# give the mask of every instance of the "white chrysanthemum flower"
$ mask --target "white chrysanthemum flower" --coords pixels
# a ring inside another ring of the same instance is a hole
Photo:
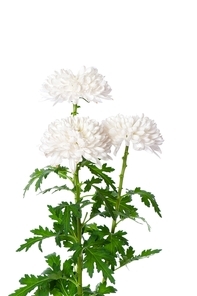
[[[110,94],[111,88],[105,80],[103,75],[99,74],[97,69],[92,67],[89,68],[83,67],[76,76],[74,75],[71,70],[65,70],[63,69],[58,72],[56,71],[53,75],[49,76],[45,82],[42,87],[42,93],[45,98],[54,101],[54,104],[63,102],[64,101],[72,102],[74,104],[78,104],[78,101],[81,97],[89,102],[93,101],[97,103],[103,100],[108,100],[112,99]]]
[[[111,159],[108,153],[112,152],[111,151],[111,141],[108,135],[104,131],[104,127],[94,120],[87,117],[68,117],[68,118],[57,120],[49,125],[47,130],[41,140],[42,144],[39,149],[44,153],[46,157],[51,157],[51,165],[58,165],[62,163],[65,159],[69,160],[69,166],[72,172],[74,172],[76,168],[76,164],[82,160],[82,157],[99,165],[100,165],[100,159],[103,160]]]
[[[138,150],[143,150],[150,151],[158,155],[157,152],[161,153],[161,150],[159,146],[163,143],[163,139],[159,131],[155,122],[147,117],[143,115],[141,117],[137,116],[129,116],[129,117],[119,114],[119,115],[105,119],[102,124],[106,133],[108,134],[111,139],[112,143],[115,147],[114,155],[116,155],[122,143],[125,142],[125,145],[128,146],[132,143],[134,149],[140,151]]]

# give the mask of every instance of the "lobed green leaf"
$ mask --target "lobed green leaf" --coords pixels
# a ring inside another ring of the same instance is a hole
[[[14,290],[16,291],[8,296],[26,296],[26,295],[37,287],[43,286],[42,285],[46,287],[46,283],[50,281],[48,277],[49,276],[37,276],[37,277],[33,275],[27,275],[27,273],[22,279],[21,277],[20,281],[19,281],[21,285],[25,285],[24,286],[16,290]],[[40,294],[35,294],[36,296]],[[47,294],[43,294],[43,296],[45,295]]]
[[[134,194],[138,194],[141,198],[141,201],[148,207],[150,207],[151,204],[157,214],[161,217],[162,217],[160,208],[159,207],[156,201],[155,196],[151,193],[144,190],[140,190],[142,189],[140,187],[136,187],[134,191],[130,190],[126,192],[132,195]]]
[[[93,276],[94,268],[94,264],[96,264],[96,267],[98,272],[101,271],[103,275],[103,277],[107,279],[107,278],[113,283],[115,283],[115,280],[113,276],[112,277],[113,272],[108,266],[107,262],[114,259],[108,251],[104,249],[98,248],[89,247],[84,250],[85,255],[84,260],[84,268],[86,268],[89,275],[91,277]]]
[[[130,246],[127,250],[125,256],[124,255],[120,261],[120,267],[117,268],[117,269],[134,261],[150,257],[150,256],[158,253],[161,252],[161,249],[157,249],[151,250],[153,249],[144,250],[138,255],[134,255],[135,253],[134,249]]]
[[[31,230],[32,233],[39,236],[35,236],[31,238],[25,239],[25,243],[20,246],[16,251],[18,252],[23,250],[28,251],[28,249],[36,243],[38,243],[38,247],[41,252],[42,252],[42,247],[41,249],[42,241],[47,238],[53,237],[57,234],[56,233],[50,230],[46,227],[47,228],[44,228],[41,226],[38,227],[40,228]]]
[[[95,295],[100,296],[104,296],[106,294],[114,293],[118,290],[116,289],[112,286],[107,286],[106,282],[103,283],[99,283],[101,284],[97,285],[96,290],[97,294]]]
[[[97,177],[105,182],[107,186],[110,186],[113,190],[117,191],[116,190],[115,182],[104,172],[110,172],[114,171],[114,169],[110,167],[107,167],[107,164],[103,164],[101,169],[99,168],[93,163],[92,162],[85,159],[83,159],[83,160],[80,164],[81,167],[85,166],[89,169],[92,174],[97,176]]]
[[[61,262],[60,257],[59,255],[56,255],[56,253],[51,253],[53,254],[50,254],[46,256],[45,255],[46,261],[50,267],[51,267],[54,272],[60,271],[61,266]]]
[[[48,166],[47,167],[40,169],[36,168],[34,172],[30,175],[30,179],[28,183],[25,187],[23,196],[25,196],[27,190],[29,190],[32,184],[35,182],[35,191],[37,192],[38,189],[42,190],[41,189],[41,185],[44,179],[46,179],[51,172],[55,173],[60,177],[65,179],[69,178],[67,174],[69,173],[68,168],[60,166],[56,167]]]

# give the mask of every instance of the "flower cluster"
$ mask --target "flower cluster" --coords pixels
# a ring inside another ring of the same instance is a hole
[[[69,165],[72,172],[75,172],[76,164],[81,161],[83,157],[93,162],[100,166],[100,159],[105,160],[112,158],[108,155],[111,151],[111,141],[108,135],[104,132],[104,128],[96,121],[87,117],[68,117],[68,118],[57,120],[49,125],[47,130],[41,140],[42,144],[39,149],[48,157],[51,157],[51,165],[58,165],[62,163],[62,161],[66,159],[69,160]]]
[[[128,146],[132,143],[134,149],[139,151],[142,150],[150,151],[157,154],[157,152],[161,153],[161,150],[159,146],[163,143],[163,139],[157,126],[155,122],[147,117],[143,115],[141,117],[137,116],[124,116],[120,114],[119,115],[108,118],[102,122],[104,129],[111,139],[112,143],[115,147],[114,155],[116,155],[122,143],[125,142],[125,145]]]
[[[74,104],[78,104],[79,99],[82,98],[89,102],[93,101],[97,103],[103,100],[110,100],[112,99],[110,94],[111,90],[110,86],[108,84],[105,80],[103,75],[99,74],[97,69],[92,67],[87,68],[83,67],[78,73],[77,75],[74,75],[71,70],[66,70],[62,69],[60,72],[56,72],[52,75],[48,77],[45,83],[43,84],[42,89],[43,96],[48,99],[54,101],[54,104],[63,102],[64,101],[72,102]]]
[[[119,114],[116,116],[110,117],[104,120],[101,124],[87,117],[70,117],[61,120],[57,120],[49,125],[48,130],[44,135],[42,139],[42,144],[40,148],[46,156],[52,158],[51,165],[57,165],[62,163],[65,159],[69,160],[69,165],[72,172],[74,172],[77,163],[81,161],[83,157],[99,165],[101,160],[106,160],[111,158],[109,154],[111,151],[112,144],[115,148],[114,153],[115,156],[124,141],[126,146],[132,145],[135,150],[139,151],[143,150],[152,152],[156,154],[162,152],[159,146],[163,143],[163,139],[155,122],[144,115],[140,116],[126,116]],[[83,98],[88,101],[101,102],[101,99],[111,99],[110,93],[111,89],[101,74],[99,74],[97,69],[92,67],[88,68],[84,67],[76,76],[69,70],[61,70],[60,73],[56,72],[53,76],[49,77],[43,87],[48,94],[50,99],[56,102],[67,101],[77,105],[79,98]]]

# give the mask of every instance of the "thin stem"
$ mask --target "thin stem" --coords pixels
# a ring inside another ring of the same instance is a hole
[[[65,296],[69,296],[64,288],[64,286],[62,280],[60,280],[61,287],[63,292]]]
[[[122,165],[121,172],[119,176],[119,182],[118,189],[118,193],[115,207],[116,211],[118,211],[120,206],[121,200],[123,196],[122,195],[123,184],[125,172],[127,165],[127,159],[129,152],[128,153],[129,147],[130,146],[126,146],[125,149],[124,154],[122,158]],[[111,233],[112,234],[116,233],[115,232],[115,229],[117,225],[117,216],[116,214],[116,218],[112,220]],[[102,283],[106,283],[107,280],[103,276]]]
[[[116,208],[115,206],[116,211],[118,211],[120,206],[120,204],[122,197],[121,195],[122,193],[123,184],[125,172],[127,165],[127,159],[129,152],[128,153],[129,147],[130,146],[126,146],[125,149],[124,154],[122,158],[122,165],[121,172],[119,176],[119,181],[118,192],[116,204]],[[115,220],[114,218],[112,222],[111,233],[114,233],[117,224],[116,223],[117,217]]]
[[[83,261],[83,256],[82,251],[77,260],[77,268],[78,284],[78,288],[77,286],[78,292],[77,296],[81,296],[83,295],[82,280]],[[80,201],[80,195],[81,189],[79,181],[79,168],[78,165],[74,174],[75,195],[75,203],[79,203]],[[80,245],[81,245],[82,237],[82,228],[81,219],[77,217],[76,219],[77,223],[77,240],[79,244]]]
[[[73,110],[71,114],[71,115],[75,116],[79,113],[77,113],[77,109],[81,107],[76,104],[73,104]]]

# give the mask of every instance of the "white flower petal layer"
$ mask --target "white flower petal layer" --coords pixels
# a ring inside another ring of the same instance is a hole
[[[79,99],[82,98],[90,102],[92,101],[97,103],[103,100],[110,100],[112,99],[110,94],[111,90],[110,86],[108,84],[105,80],[103,75],[99,74],[97,69],[92,67],[89,68],[83,67],[78,73],[77,75],[74,75],[71,70],[66,70],[62,69],[60,72],[56,72],[52,75],[48,77],[46,81],[43,85],[41,90],[42,90],[43,97],[50,100],[54,102],[54,104],[64,102],[62,101],[72,102],[73,104],[77,104]]]
[[[143,150],[150,151],[158,155],[157,152],[161,153],[161,150],[159,146],[163,143],[163,139],[159,131],[155,122],[147,117],[143,115],[141,117],[137,116],[130,116],[128,117],[120,114],[114,117],[110,117],[103,121],[102,124],[106,133],[108,134],[111,139],[112,143],[115,147],[114,154],[116,154],[121,146],[122,142],[125,142],[125,145],[128,146],[132,143],[133,148],[138,151]]]
[[[69,160],[69,166],[72,172],[74,172],[76,168],[76,164],[81,161],[83,157],[99,165],[100,165],[100,159],[103,160],[111,159],[108,153],[112,152],[111,151],[111,141],[108,135],[104,131],[104,127],[102,126],[96,121],[87,117],[68,117],[68,118],[57,120],[49,125],[47,130],[41,140],[42,144],[39,149],[44,153],[46,157],[51,157],[51,165],[58,165],[62,163],[65,159]]]

